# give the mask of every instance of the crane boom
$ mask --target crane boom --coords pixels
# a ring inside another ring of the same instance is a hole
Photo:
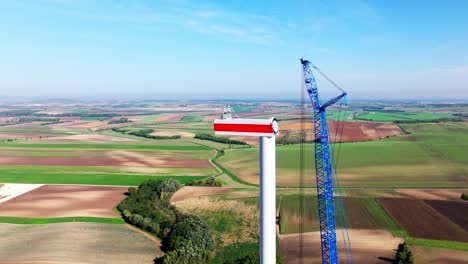
[[[316,82],[310,66],[315,67],[307,60],[301,59],[303,70],[305,86],[313,107],[314,137],[316,179],[318,203],[318,212],[320,228],[320,235],[322,255],[322,263],[333,264],[338,263],[338,255],[336,235],[335,210],[334,206],[333,183],[332,160],[329,143],[329,136],[326,117],[326,108],[337,102],[347,94],[344,91],[338,96],[323,104],[320,103]]]

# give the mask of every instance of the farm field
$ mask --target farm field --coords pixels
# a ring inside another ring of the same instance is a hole
[[[121,218],[113,209],[120,201],[124,199],[124,194],[128,187],[89,186],[69,185],[44,185],[8,201],[0,203],[0,216],[5,216],[35,218],[51,218],[79,216],[113,218]]]
[[[161,254],[159,246],[141,234],[130,230],[124,225],[89,223],[55,223],[57,224],[31,225],[0,224],[0,264],[13,263],[31,264],[36,263],[56,263],[60,264],[71,263],[91,263],[95,264],[108,263],[126,264],[131,263],[152,263],[154,258]]]
[[[341,141],[342,142],[352,142],[367,141],[390,137],[400,135],[403,133],[400,128],[400,127],[392,123],[378,122],[343,122],[339,123],[335,121],[331,120],[328,124],[331,137],[330,140],[333,142]],[[299,134],[300,136],[301,125],[300,120],[288,120],[280,123],[280,139],[282,139],[286,142],[296,143],[300,141]],[[304,128],[306,131],[306,141],[313,141],[314,136],[312,120],[307,120]],[[338,131],[343,134],[340,139]]]
[[[468,204],[463,201],[452,202],[454,201],[426,200],[428,201],[424,201],[440,213],[440,214],[449,219],[459,226],[463,228],[464,230],[468,232],[468,215],[463,213],[468,211]]]
[[[468,204],[464,203],[459,205],[458,202],[448,202],[442,206],[437,203],[439,210],[445,212],[445,216],[440,213],[430,205],[435,204],[421,200],[404,199],[378,198],[379,202],[385,209],[412,237],[452,241],[468,242],[468,232],[446,216],[455,216],[456,212],[460,213],[468,209]],[[461,212],[456,210],[460,208],[464,208]],[[455,203],[455,208],[450,205]],[[459,218],[454,218],[458,220],[454,220],[458,222]],[[455,209],[455,213],[451,211]]]
[[[144,180],[159,177],[165,178],[179,176],[182,182],[189,181],[191,176],[201,178],[218,172],[208,161],[214,154],[214,151],[207,147],[187,142],[179,142],[175,145],[128,144],[104,143],[41,143],[8,143],[0,144],[1,151],[0,156],[0,182],[21,183],[44,183],[120,185],[126,186],[137,185]]]
[[[224,188],[185,186],[172,197],[171,202],[182,212],[198,216],[210,226],[223,248],[216,254],[214,264],[234,259],[242,252],[257,252],[259,240],[258,179],[258,138],[230,137],[247,142],[252,145],[232,145],[192,138],[198,133],[213,134],[212,120],[219,117],[222,104],[189,104],[145,102],[141,104],[72,108],[74,116],[59,117],[60,122],[49,124],[42,122],[14,124],[15,117],[0,118],[0,138],[0,188],[3,183],[37,183],[37,187],[0,204],[0,228],[13,227],[28,231],[43,235],[52,250],[62,241],[58,234],[50,236],[48,232],[76,232],[75,228],[66,224],[78,224],[84,232],[77,243],[81,252],[98,253],[84,248],[102,243],[122,243],[119,239],[109,242],[110,238],[92,239],[93,235],[107,236],[107,232],[118,234],[129,231],[133,236],[141,236],[142,240],[136,244],[137,254],[142,254],[142,263],[150,263],[161,252],[156,246],[147,252],[139,243],[159,244],[155,238],[134,227],[130,230],[123,224],[123,219],[114,210],[129,186],[135,186],[148,179],[177,179],[183,184],[217,174]],[[460,122],[428,123],[391,123],[400,117],[377,114],[382,120],[363,121],[357,118],[367,113],[361,109],[346,111],[343,142],[335,151],[340,153],[339,175],[345,196],[343,200],[356,260],[360,263],[385,263],[384,259],[393,257],[396,246],[403,237],[409,237],[418,259],[426,259],[418,255],[433,247],[466,248],[467,243],[449,241],[454,240],[463,241],[455,233],[467,232],[465,215],[453,213],[466,210],[465,203],[460,201],[460,194],[468,189],[468,145],[468,123]],[[239,117],[256,118],[274,115],[280,118],[280,135],[277,148],[277,178],[278,194],[282,195],[280,248],[286,263],[295,263],[300,217],[298,189],[299,181],[299,145],[293,144],[299,135],[298,109],[296,103],[263,102],[236,105]],[[422,236],[380,203],[380,199],[391,198],[391,204],[398,198],[432,199],[418,200],[426,210],[425,219],[451,224],[454,229],[441,238],[439,233]],[[309,143],[306,147],[306,188],[305,227],[307,248],[318,248],[308,253],[307,262],[319,261],[317,201],[314,191],[313,145]],[[9,257],[8,262],[36,259],[45,261],[89,263],[85,256],[78,256],[71,245],[71,259],[66,253],[48,254],[37,251],[30,252],[24,258]],[[153,129],[153,136],[181,136],[181,139],[153,139],[127,134],[144,129]],[[124,117],[133,122],[119,124],[107,124],[107,116]],[[71,113],[66,107],[58,110],[41,111],[41,115]],[[434,118],[431,112],[425,117],[415,109],[406,118]],[[463,256],[460,252],[445,248],[439,253]],[[338,128],[335,121],[329,121],[332,136]],[[309,120],[307,124],[307,140],[313,140]],[[338,119],[338,111],[332,110],[329,115],[330,120]],[[105,255],[115,253],[105,245]],[[442,112],[437,118],[448,117]],[[114,261],[120,253],[109,258]],[[88,229],[86,225],[99,227]],[[5,235],[11,238],[11,232]]]
[[[468,188],[468,180],[466,176],[468,172],[468,126],[464,123],[449,123],[439,126],[428,123],[415,125],[407,124],[401,126],[411,134],[374,141],[350,143],[342,143],[340,149],[340,159],[338,167],[342,187],[374,187],[397,188]],[[253,147],[248,149],[225,150],[225,155],[217,159],[220,164],[242,180],[251,183],[258,184],[258,149]],[[299,146],[295,145],[277,146],[277,186],[297,186],[299,182]],[[312,175],[306,178],[306,185],[314,186],[313,159],[313,145],[306,145],[306,164],[306,175]],[[435,132],[419,132],[423,130]]]
[[[422,263],[445,264],[466,264],[468,257],[468,252],[466,251],[455,250],[443,248],[428,247],[420,246],[411,246],[411,248],[416,257],[418,262]]]
[[[371,112],[360,114],[354,119],[360,120],[380,122],[384,122],[407,121],[419,121],[436,120],[441,119],[454,118],[455,116],[451,114],[439,113],[430,113],[424,112],[426,113],[418,112],[420,113],[398,112],[380,112]]]
[[[402,233],[402,229],[384,210],[377,202],[374,198],[369,198],[343,197],[343,201],[346,217],[341,219],[337,213],[337,228],[343,226],[342,223],[346,221],[350,229],[385,229],[395,233]],[[300,209],[299,202],[300,196],[296,195],[283,195],[280,211],[281,217],[281,234],[288,234],[299,233],[300,229]],[[317,198],[314,194],[305,196],[304,211],[305,216],[304,221],[304,232],[318,231],[319,229],[317,202]],[[335,207],[337,211],[341,210],[338,206],[338,200],[335,200]]]
[[[349,235],[352,239],[352,250],[355,263],[371,264],[378,263],[388,263],[386,259],[394,259],[395,250],[398,244],[403,242],[404,238],[397,238],[387,231],[383,230],[363,230],[357,229],[355,230],[349,230]],[[314,263],[318,264],[322,263],[320,247],[320,236],[319,232],[309,232],[303,234],[303,247],[304,257],[302,261],[298,258],[300,247],[300,239],[298,234],[284,235],[280,235],[280,252],[284,259],[284,264]],[[339,259],[345,259],[344,245],[338,242]],[[337,239],[342,242],[341,232],[337,229]]]

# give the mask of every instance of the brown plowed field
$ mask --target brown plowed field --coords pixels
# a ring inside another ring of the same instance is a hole
[[[52,217],[86,216],[95,217],[105,217],[120,218],[112,209],[125,198],[124,194],[128,188],[124,187],[90,186],[68,185],[46,185],[26,193],[6,202],[0,204],[0,216],[29,217],[37,218]]]
[[[366,141],[378,139],[402,134],[401,129],[396,125],[392,123],[382,122],[341,122],[338,128],[337,121],[329,120],[328,124],[332,141],[335,141],[335,135],[337,128],[339,132],[343,128],[343,132],[341,141],[347,142]],[[286,133],[290,130],[301,130],[301,124],[299,120],[293,120],[291,121],[285,121],[280,123],[280,133]],[[307,134],[307,140],[313,140],[313,126],[312,122],[306,122],[305,129],[311,132]],[[339,141],[338,137],[336,141]]]
[[[422,238],[443,240],[468,242],[468,232],[442,215],[436,210],[422,200],[399,198],[378,198],[377,200],[394,219],[412,236],[418,238]]]
[[[374,217],[372,217],[364,205],[358,198],[350,197],[344,197],[343,200],[344,205],[348,223],[351,228],[356,229],[373,229],[378,227],[374,221]],[[338,208],[335,209],[338,210]]]
[[[395,254],[394,249],[396,249],[399,243],[403,242],[403,238],[394,238],[388,231],[382,230],[355,230],[349,230],[349,235],[352,240],[352,252],[355,263],[371,264],[378,263],[389,263],[379,258],[389,258],[393,259]],[[299,255],[300,245],[299,234],[283,235],[280,236],[280,252],[284,259],[284,264],[307,263],[317,264],[321,263],[320,236],[319,232],[303,233],[303,258],[300,262]],[[346,257],[343,245],[343,243],[338,244],[339,258],[343,263]],[[337,241],[344,241],[341,236],[342,232],[337,229]]]
[[[425,202],[435,209],[441,214],[449,219],[462,228],[466,231],[468,231],[468,202],[460,201],[453,201],[431,200],[426,200]]]
[[[218,194],[229,192],[232,188],[220,187],[215,187],[193,186],[185,186],[179,190],[171,197],[170,202],[172,203],[180,201],[191,198],[202,196]]]
[[[466,190],[462,189],[457,190],[437,189],[418,190],[416,189],[396,189],[395,191],[398,193],[403,195],[407,197],[419,199],[438,200],[460,200],[461,193],[466,192]]]
[[[0,156],[0,165],[28,165],[32,166],[36,165],[59,166],[155,166],[163,168],[209,168],[212,166],[208,160],[182,159],[178,159],[146,158],[132,157],[128,156],[124,157],[110,157],[106,156],[100,157],[89,157],[85,156],[77,157],[41,157],[13,156]]]

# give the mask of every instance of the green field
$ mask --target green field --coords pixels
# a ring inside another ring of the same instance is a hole
[[[0,166],[0,182],[7,183],[31,183],[54,184],[85,184],[135,186],[148,179],[164,179],[175,178],[183,183],[204,178],[217,173],[215,167],[208,167],[192,168],[190,164],[185,167],[179,165],[166,167],[147,165],[141,166],[146,163],[145,159],[169,159],[175,162],[179,159],[196,161],[209,160],[214,154],[212,148],[187,141],[180,140],[179,145],[171,145],[107,143],[0,143],[1,155],[9,158],[18,157],[19,160],[40,158],[44,161],[43,165],[11,165],[7,162]],[[90,166],[80,161],[80,158],[88,158],[92,157],[104,158],[101,166]],[[56,164],[47,162],[47,157],[54,158],[62,157],[67,158],[57,164],[64,164],[55,166],[45,164]],[[138,157],[133,161],[128,166],[125,161],[129,156]],[[112,162],[107,161],[109,156],[113,157],[118,160],[111,159]],[[123,158],[123,163],[116,161]]]
[[[176,174],[160,176],[125,173],[119,173],[118,169],[112,168],[81,167],[40,166],[0,166],[0,182],[5,183],[25,183],[48,184],[80,184],[103,185],[130,186],[136,186],[145,180],[152,179],[176,179],[183,183],[195,180],[200,180],[208,176],[177,176]]]
[[[436,120],[443,119],[453,118],[457,117],[451,114],[442,113],[412,112],[414,113],[405,112],[367,112],[358,115],[355,119],[365,121],[385,122],[406,121],[419,121]]]
[[[90,121],[101,121],[111,118],[110,116],[85,116],[87,117],[82,117],[81,120]]]
[[[157,116],[158,115],[152,115],[148,116],[144,116],[142,120],[144,122],[150,122],[154,120]]]
[[[332,110],[327,112],[327,119],[330,120],[343,120],[347,122],[351,122],[360,121],[349,117],[355,112],[353,111],[341,111],[341,113],[337,110]]]
[[[412,188],[430,187],[447,188],[468,188],[468,126],[464,123],[452,123],[442,124],[405,124],[401,126],[411,134],[375,141],[351,143],[342,143],[338,165],[341,185],[347,187]],[[250,148],[248,149],[225,150],[225,155],[218,159],[219,163],[241,179],[253,183],[258,183],[258,148]],[[277,146],[277,180],[278,186],[297,186],[299,182],[299,146],[295,145]],[[313,145],[306,143],[306,167],[306,183],[310,186],[315,186],[314,171]]]
[[[202,121],[203,117],[204,116],[194,115],[190,115],[188,116],[184,116],[181,120],[181,121],[186,122],[197,122]]]
[[[239,113],[243,113],[250,112],[256,107],[246,106],[235,106],[231,108],[235,111],[233,112]]]

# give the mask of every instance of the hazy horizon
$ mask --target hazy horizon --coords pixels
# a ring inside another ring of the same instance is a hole
[[[468,98],[468,18],[465,14],[468,9],[468,2],[432,2],[428,1],[392,2],[339,1],[335,2],[307,1],[258,1],[245,3],[237,1],[141,1],[122,2],[106,0],[97,2],[85,0],[2,1],[0,11],[0,58],[0,94],[11,98],[28,96],[46,98],[114,97],[118,98],[159,97],[164,100],[211,99],[221,100],[254,98],[259,99],[293,100],[300,97],[300,57],[308,58],[348,92],[351,99],[465,100],[457,98]],[[330,97],[338,92],[317,75],[319,88],[323,97]]]

